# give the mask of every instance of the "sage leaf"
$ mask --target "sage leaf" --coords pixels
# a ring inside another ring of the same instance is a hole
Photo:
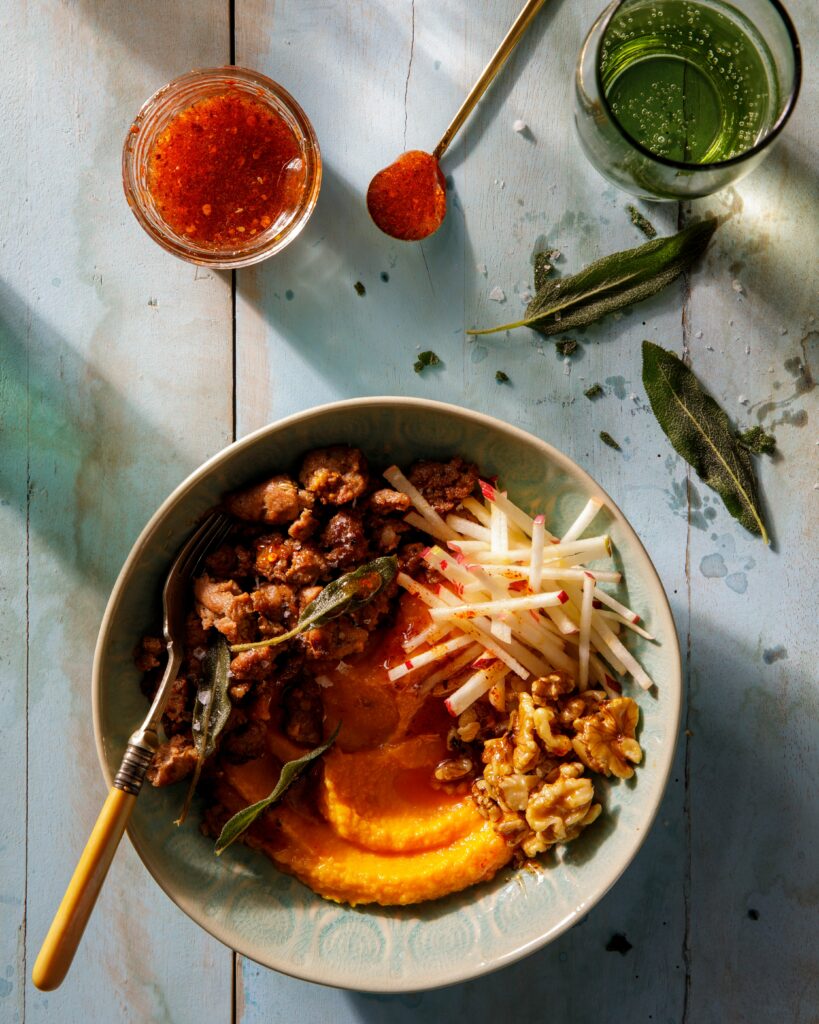
[[[239,811],[226,822],[221,831],[215,846],[215,853],[219,855],[248,829],[263,812],[275,804],[310,764],[325,753],[335,741],[341,727],[340,721],[328,741],[299,758],[285,763],[282,768],[277,784],[269,796]]]
[[[760,536],[767,545],[769,539],[758,499],[757,485],[749,452],[736,436],[724,411],[713,398],[704,391],[696,377],[676,355],[649,341],[643,341],[643,382],[654,414],[675,450],[694,468],[701,480],[719,494],[729,512],[750,532]]]
[[[635,248],[603,257],[576,274],[554,280],[547,278],[527,307],[524,319],[492,328],[466,331],[471,335],[480,335],[527,326],[547,336],[585,326],[608,314],[651,296],[671,282],[704,251],[717,226],[717,218],[708,218],[687,227],[673,236],[655,239]]]
[[[765,432],[761,426],[755,425],[742,432],[737,434],[737,438],[741,444],[751,452],[755,454],[773,454],[776,448],[776,440],[774,436]]]
[[[300,634],[309,628],[322,624],[343,614],[354,611],[366,604],[394,579],[397,571],[397,557],[393,555],[380,557],[333,581],[323,588],[320,594],[304,608],[295,627],[283,634],[256,642],[230,646],[231,652],[240,652],[282,643]]]
[[[535,290],[538,291],[543,287],[552,271],[554,262],[559,254],[557,250],[548,250],[536,253],[533,260],[534,274],[533,273]]]
[[[413,367],[416,373],[420,373],[427,367],[440,365],[441,361],[440,357],[433,350],[421,351],[413,365]]]
[[[228,691],[230,662],[230,651],[225,637],[220,634],[207,652],[203,677],[198,687],[192,715],[192,730],[194,744],[198,757],[181,813],[175,824],[182,825],[187,815],[205,761],[215,752],[217,740],[231,713],[232,705]]]
[[[652,239],[656,237],[657,233],[656,229],[652,223],[633,205],[628,205],[626,208],[632,222],[647,238]]]

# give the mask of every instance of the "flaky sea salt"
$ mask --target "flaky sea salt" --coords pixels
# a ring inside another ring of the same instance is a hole
[[[501,303],[506,301],[506,297],[505,293],[501,288],[496,286],[490,291],[489,295],[489,299]]]
[[[695,333],[695,337],[698,339],[702,339],[703,337],[703,330],[699,330]]]
[[[738,279],[733,279],[731,285],[732,283],[732,288],[737,294],[742,294],[744,290],[742,283]]]
[[[479,274],[486,276],[488,272],[486,263],[476,263],[476,269]]]
[[[746,395],[740,394],[737,399],[738,403],[742,405],[746,405],[750,402]]]
[[[519,119],[514,121],[512,126],[514,131],[518,133],[522,133],[526,131],[528,125],[523,120]]]

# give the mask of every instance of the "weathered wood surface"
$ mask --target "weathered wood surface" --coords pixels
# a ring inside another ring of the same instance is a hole
[[[103,794],[89,721],[89,676],[94,637],[110,586],[138,529],[175,482],[233,436],[231,281],[175,262],[144,236],[122,201],[118,153],[128,121],[149,92],[189,66],[225,63],[230,53],[229,11],[224,3],[8,4],[0,16],[8,43],[0,102],[3,182],[0,314],[0,521],[3,530],[0,764],[7,790],[0,834],[0,1020],[225,1022],[491,1020],[587,1022],[618,1019],[695,1023],[819,1020],[816,920],[819,817],[811,783],[816,777],[816,399],[816,238],[817,89],[811,66],[795,119],[767,164],[732,190],[694,205],[728,214],[706,261],[690,281],[580,336],[582,351],[565,367],[550,342],[521,332],[468,342],[462,327],[499,321],[520,310],[533,247],[541,236],[563,251],[563,271],[641,240],[623,210],[629,198],[607,186],[581,157],[571,126],[571,74],[577,50],[599,2],[554,3],[545,10],[444,161],[453,183],[450,214],[442,231],[419,247],[389,242],[368,222],[362,198],[371,174],[407,146],[431,148],[516,11],[517,0],[464,4],[423,0],[235,2],[235,61],[270,74],[296,95],[315,124],[325,159],[325,182],[315,215],[299,241],[281,257],[237,275],[235,429],[239,435],[280,416],[336,397],[397,392],[440,398],[496,414],[549,440],[585,466],[612,494],[641,534],[669,592],[687,657],[686,726],[673,779],[655,828],[626,876],[584,921],[545,950],[500,974],[442,991],[390,998],[338,992],[288,979],[232,956],[171,906],[124,845],[68,983],[47,997],[23,982]],[[640,379],[639,343],[645,336],[690,355],[692,366],[738,422],[773,426],[782,455],[759,465],[776,541],[769,551],[744,532],[674,455],[648,411]],[[811,3],[798,0],[792,10],[807,53],[817,44]],[[692,212],[669,205],[649,211],[658,228],[671,231]],[[411,369],[417,348],[435,348],[444,365],[419,377]],[[633,945],[624,957],[605,948],[614,932]],[[598,380],[607,396],[591,405],[581,391]],[[622,442],[622,455],[598,442],[602,428]],[[512,132],[516,117],[528,122],[531,138]],[[508,296],[502,305],[487,298],[496,285]]]

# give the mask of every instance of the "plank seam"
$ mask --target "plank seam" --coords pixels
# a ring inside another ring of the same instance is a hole
[[[684,921],[682,956],[685,972],[681,1023],[686,1024],[689,1020],[689,1005],[691,986],[691,950],[690,946],[692,841],[690,785],[691,761],[690,732],[689,728],[691,708],[691,677],[690,673],[692,645],[691,624],[692,591],[690,566],[691,548],[691,490],[692,484],[691,467],[686,464],[686,536],[684,562],[687,613],[686,632],[684,739],[685,746],[684,770],[685,869],[683,883]],[[681,319],[682,359],[690,367],[690,310],[691,288],[690,273],[687,269],[683,275],[683,289]],[[678,209],[678,231],[684,228],[691,205],[680,203]]]
[[[411,11],[411,30],[410,53],[407,73],[405,81],[404,100],[404,119],[403,142],[403,148],[406,152],[407,140],[408,114],[408,92],[410,79],[414,57],[415,33],[415,0],[412,0]]]
[[[25,839],[23,855],[23,874],[24,880],[20,943],[21,948],[22,974],[20,981],[22,990],[20,1003],[23,1024],[26,1018],[27,964],[27,936],[29,821],[29,760],[30,734],[29,711],[30,661],[30,630],[31,610],[30,593],[31,571],[31,498],[32,490],[31,467],[31,401],[30,378],[31,324],[31,311],[29,306],[26,319],[26,493],[25,532],[25,624],[24,701],[25,713],[24,752],[25,765],[24,780],[24,829]]]
[[[234,442],[237,438],[237,273],[234,269],[231,273],[231,350],[232,368],[231,438]],[[230,1018],[231,1024],[237,1024],[238,1017],[237,1000],[237,977],[239,969],[239,956],[235,950],[231,950],[231,975]],[[228,0],[229,54],[229,64],[236,65],[236,23],[235,0]]]

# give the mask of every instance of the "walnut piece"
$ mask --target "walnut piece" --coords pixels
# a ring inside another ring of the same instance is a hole
[[[635,731],[639,716],[638,705],[630,698],[621,697],[610,700],[601,701],[593,714],[578,718],[574,724],[577,733],[572,742],[576,754],[591,770],[607,776],[612,775],[622,778],[630,778],[635,773],[632,765],[641,762],[643,752],[635,738]]]
[[[593,803],[594,793],[592,782],[588,777],[583,777],[583,765],[576,762],[561,764],[554,782],[545,782],[530,795],[526,811],[526,821],[536,836],[527,838],[524,844],[524,850],[530,857],[554,844],[568,842],[577,837],[581,830],[596,819],[600,813],[602,806]]]
[[[518,707],[514,720],[514,741],[513,766],[517,772],[527,772],[535,767],[540,757],[540,748],[536,737],[535,708],[530,694],[523,692],[519,694]]]

